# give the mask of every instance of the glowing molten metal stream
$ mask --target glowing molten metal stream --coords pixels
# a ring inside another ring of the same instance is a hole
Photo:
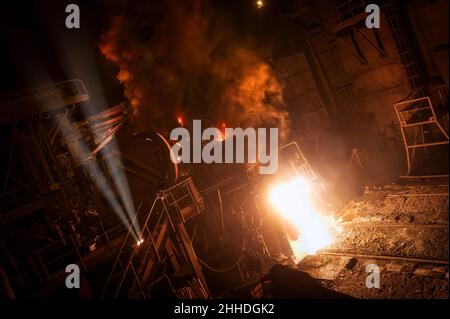
[[[280,214],[299,234],[295,240],[289,239],[290,245],[295,255],[297,262],[307,255],[315,254],[319,250],[330,244],[334,241],[334,234],[337,229],[335,223],[334,218],[325,216],[319,212],[314,206],[312,195],[312,185],[308,179],[299,177],[290,181],[274,186],[271,190],[269,195],[272,203]]]

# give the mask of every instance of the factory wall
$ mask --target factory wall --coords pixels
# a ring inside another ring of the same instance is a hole
[[[424,57],[428,72],[430,77],[439,81],[443,80],[448,89],[448,60],[449,24],[448,16],[449,8],[449,1],[444,0],[432,1],[431,4],[423,5],[411,5],[408,12],[420,48]]]

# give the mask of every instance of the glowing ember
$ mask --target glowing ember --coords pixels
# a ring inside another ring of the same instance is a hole
[[[270,192],[270,199],[279,213],[295,230],[300,235],[289,240],[292,249],[298,261],[307,255],[314,254],[319,250],[330,244],[334,241],[334,233],[336,229],[334,218],[324,216],[315,209],[312,199],[312,187],[310,181],[305,178],[296,178],[292,180],[275,186]]]
[[[178,116],[177,119],[178,124],[181,126],[185,125],[184,124],[183,118],[180,116]]]
[[[225,131],[226,127],[226,125],[227,124],[223,123],[220,125],[222,126],[217,128],[219,129],[221,134],[219,134],[221,135],[214,140],[216,140],[222,142],[227,138],[226,135]]]
[[[223,142],[225,139],[225,134],[221,132],[220,136],[219,136],[215,139],[220,142]]]

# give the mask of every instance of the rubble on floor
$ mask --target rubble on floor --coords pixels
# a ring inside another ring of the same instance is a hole
[[[449,215],[448,200],[448,180],[431,180],[409,181],[399,184],[393,184],[382,187],[366,187],[364,194],[358,199],[349,203],[340,213],[340,225],[343,229],[335,242],[313,256],[307,256],[296,266],[301,270],[320,280],[324,287],[359,298],[448,298],[449,247],[448,224]],[[378,265],[380,277],[380,288],[366,288],[366,278],[371,274],[367,270],[368,265]]]

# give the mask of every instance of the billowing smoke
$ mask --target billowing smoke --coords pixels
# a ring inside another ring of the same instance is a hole
[[[113,19],[109,29],[103,34],[100,44],[100,51],[120,68],[117,77],[124,87],[124,93],[133,106],[135,118],[141,127],[165,131],[175,125],[177,117],[182,116],[187,119],[200,118],[210,126],[225,123],[229,127],[279,127],[281,139],[285,139],[289,131],[289,118],[282,96],[282,89],[271,67],[250,50],[227,24],[227,19],[219,15],[210,7],[200,1],[165,1],[160,4],[134,4]]]

